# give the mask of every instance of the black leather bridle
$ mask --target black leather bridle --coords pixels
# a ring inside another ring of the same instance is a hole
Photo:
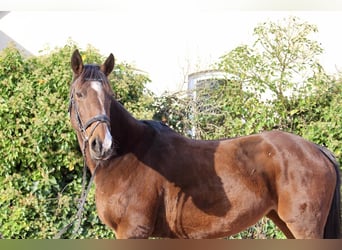
[[[69,109],[69,114],[71,118],[71,110],[74,106],[74,109],[76,117],[76,121],[80,130],[82,138],[84,141],[84,143],[87,142],[94,132],[97,127],[100,123],[106,123],[109,127],[110,129],[110,120],[108,116],[106,115],[100,114],[102,115],[97,115],[88,120],[87,122],[83,123],[82,119],[81,119],[78,107],[74,99],[74,90],[72,90],[70,98]],[[95,125],[90,132],[89,137],[86,130],[94,123],[96,123]]]

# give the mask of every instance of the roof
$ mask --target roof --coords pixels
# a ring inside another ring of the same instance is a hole
[[[8,46],[13,45],[26,56],[31,56],[32,54],[31,52],[26,49],[16,41],[16,40],[9,36],[7,34],[0,30],[0,51],[8,47]],[[8,11],[0,11],[0,19],[1,19],[11,12]]]

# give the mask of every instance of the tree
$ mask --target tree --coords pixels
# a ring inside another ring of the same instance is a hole
[[[218,65],[220,69],[225,71],[238,81],[242,82],[246,89],[254,93],[274,107],[277,111],[278,120],[276,126],[286,129],[291,129],[287,124],[291,118],[288,116],[291,110],[293,100],[309,94],[315,89],[320,89],[315,84],[320,79],[326,81],[330,79],[324,72],[318,61],[318,57],[323,51],[318,42],[310,38],[312,34],[318,32],[317,27],[302,21],[295,17],[290,17],[279,22],[266,22],[259,25],[254,29],[254,34],[256,39],[252,47],[244,45],[239,47],[222,57]]]

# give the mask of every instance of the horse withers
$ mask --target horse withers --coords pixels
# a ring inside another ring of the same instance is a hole
[[[273,131],[231,139],[213,141],[193,140],[180,135],[161,123],[154,121],[141,121],[136,119],[115,99],[108,78],[114,66],[114,58],[112,53],[102,65],[84,65],[80,54],[77,49],[72,55],[71,62],[74,77],[71,87],[70,118],[89,169],[95,177],[97,211],[101,221],[113,229],[117,238],[140,238],[157,237],[180,238],[220,238],[235,234],[254,224],[264,216],[271,218],[288,238],[339,238],[341,226],[340,203],[340,180],[338,163],[330,151],[296,135],[279,131]]]

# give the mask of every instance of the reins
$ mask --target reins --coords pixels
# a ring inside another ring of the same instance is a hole
[[[58,232],[54,237],[54,239],[60,239],[63,234],[76,222],[77,222],[75,227],[73,231],[73,235],[77,233],[80,227],[82,221],[82,217],[84,210],[84,206],[89,192],[95,176],[97,170],[99,166],[99,162],[97,161],[94,171],[92,174],[87,187],[86,185],[87,179],[87,169],[88,167],[86,161],[86,147],[90,138],[99,124],[102,123],[106,123],[110,126],[110,122],[109,118],[105,115],[98,115],[94,117],[89,120],[83,125],[78,108],[74,100],[74,91],[72,91],[70,99],[69,110],[69,114],[71,117],[71,110],[73,106],[76,114],[76,119],[78,126],[80,130],[83,141],[82,149],[83,159],[83,166],[82,189],[81,196],[78,203],[78,210],[76,214],[74,219],[67,225]],[[86,131],[95,121],[96,123],[92,129],[89,136],[88,136]]]
[[[85,140],[83,143],[82,152],[84,157],[83,158],[84,163],[83,170],[82,185],[82,189],[81,196],[78,203],[78,209],[74,219],[67,225],[58,232],[54,237],[54,239],[60,239],[63,234],[76,222],[77,222],[76,226],[73,231],[73,235],[77,233],[80,227],[82,221],[82,217],[86,200],[92,184],[97,170],[99,165],[98,162],[97,162],[93,173],[89,181],[88,186],[86,186],[87,179],[86,177],[87,173],[86,154],[85,156],[86,146],[87,142]]]

